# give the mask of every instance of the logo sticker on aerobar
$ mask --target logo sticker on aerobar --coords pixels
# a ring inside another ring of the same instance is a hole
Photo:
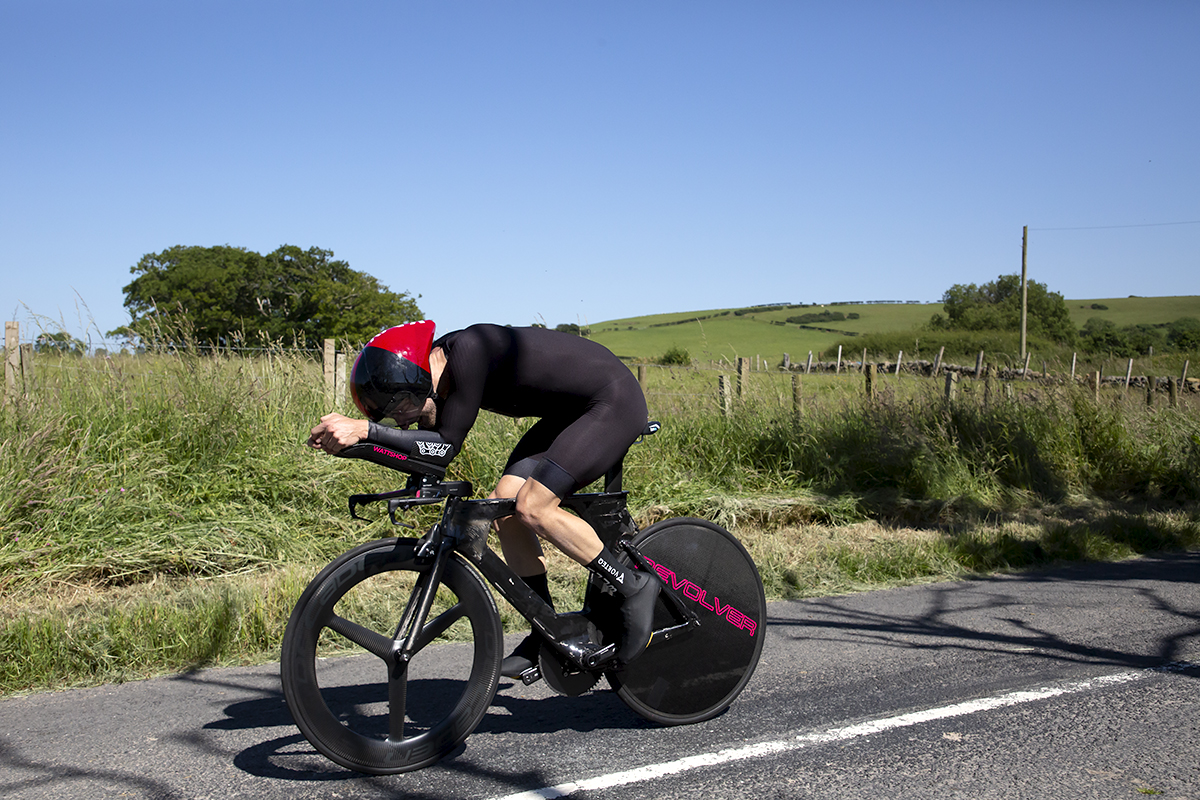
[[[400,460],[407,460],[407,456],[379,446],[373,446],[373,451],[377,453],[391,457]]]
[[[451,446],[450,443],[436,443],[417,440],[417,445],[419,453],[424,456],[439,457],[444,457]]]
[[[723,604],[718,596],[713,595],[710,603],[707,591],[690,580],[682,578],[670,569],[647,558],[647,562],[651,565],[662,580],[689,599],[712,611],[738,629],[745,630],[752,636],[756,633],[757,622],[743,614],[729,604]]]

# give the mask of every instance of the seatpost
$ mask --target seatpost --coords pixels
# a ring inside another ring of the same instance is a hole
[[[622,491],[623,473],[623,458],[605,474],[605,492],[613,493]]]

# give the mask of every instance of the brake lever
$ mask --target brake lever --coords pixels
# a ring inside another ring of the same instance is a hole
[[[373,495],[363,495],[351,495],[349,498],[349,512],[351,517],[356,520],[371,522],[373,520],[357,515],[356,510],[359,505],[364,505],[371,502],[375,499]]]
[[[391,492],[368,494],[355,494],[350,496],[348,500],[351,518],[363,521],[372,522],[373,520],[359,516],[356,512],[356,507],[383,500],[389,500],[389,515],[393,510],[393,503],[403,498],[412,496],[413,490],[405,489]]]
[[[388,501],[388,515],[393,525],[415,530],[416,526],[402,521],[398,520],[396,514],[397,510],[402,510],[407,504],[400,498],[393,498]]]

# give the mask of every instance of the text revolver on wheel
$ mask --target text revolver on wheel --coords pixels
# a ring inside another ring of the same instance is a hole
[[[620,485],[623,455],[638,438],[654,431],[638,381],[610,351],[588,339],[545,329],[476,325],[434,340],[434,323],[425,321],[387,329],[368,342],[351,371],[351,394],[367,421],[329,413],[311,432],[309,445],[340,456],[363,458],[409,475],[404,490],[351,497],[351,513],[362,503],[386,500],[391,517],[414,505],[444,503],[442,519],[422,539],[392,538],[359,546],[335,560],[309,584],[289,620],[280,664],[285,693],[296,724],[319,751],[344,767],[375,774],[408,771],[434,762],[462,742],[485,715],[501,675],[530,683],[542,677],[561,694],[582,694],[603,675],[633,710],[664,725],[706,720],[726,709],[749,680],[761,652],[766,608],[761,581],[745,549],[729,533],[707,521],[671,518],[640,532],[629,515]],[[519,439],[490,498],[471,501],[472,486],[443,478],[481,410],[539,420]],[[589,571],[583,610],[555,613],[540,539],[546,539]],[[499,615],[488,583],[531,623],[532,633],[505,659]],[[351,668],[319,657],[331,642],[377,655],[380,667],[372,678],[343,677]],[[369,588],[378,584],[405,593],[406,604],[395,619],[378,619]],[[425,647],[439,637],[469,641],[469,666],[451,664]],[[499,535],[503,561],[486,546],[492,529]],[[575,493],[604,476],[603,493]]]

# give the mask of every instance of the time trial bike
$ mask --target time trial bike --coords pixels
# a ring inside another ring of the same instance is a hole
[[[441,519],[420,538],[388,538],[356,546],[330,563],[306,586],[290,617],[282,644],[281,677],[288,708],[301,732],[319,752],[341,766],[368,774],[398,773],[428,766],[459,746],[482,721],[499,685],[504,648],[501,616],[489,585],[528,621],[543,640],[537,664],[520,676],[526,684],[542,679],[558,693],[575,697],[591,689],[602,676],[630,708],[647,719],[667,726],[708,720],[728,708],[750,680],[762,652],[767,608],[762,583],[751,557],[735,536],[708,520],[671,518],[639,530],[627,509],[627,493],[621,490],[621,464],[605,477],[605,492],[570,494],[561,504],[589,523],[607,546],[631,567],[656,573],[664,584],[655,609],[653,636],[646,650],[626,666],[615,661],[622,629],[618,598],[597,576],[588,576],[582,610],[558,614],[523,582],[487,544],[493,521],[514,513],[513,499],[472,499],[470,482],[445,480],[443,465],[371,443],[358,443],[339,452],[408,474],[404,489],[349,497],[352,517],[364,503],[385,502],[394,525],[403,511],[422,505],[443,504]],[[373,673],[364,676],[361,660],[326,657],[348,650],[372,654]],[[430,647],[437,641],[460,642],[458,647]]]

